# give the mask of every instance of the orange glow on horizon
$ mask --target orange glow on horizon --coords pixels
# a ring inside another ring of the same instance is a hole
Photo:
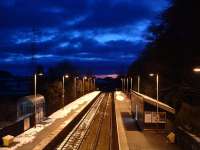
[[[101,75],[95,75],[96,79],[97,78],[103,79],[109,77],[115,79],[120,75],[116,74],[103,74]]]

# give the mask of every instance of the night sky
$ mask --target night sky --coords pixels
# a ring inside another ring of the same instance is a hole
[[[0,0],[0,70],[7,70],[17,74],[29,74],[33,54],[36,62],[45,66],[46,68],[59,62],[67,60],[73,63],[78,67],[84,70],[90,70],[97,74],[107,74],[118,73],[126,70],[129,64],[135,60],[141,52],[147,42],[145,38],[148,33],[147,30],[150,24],[158,22],[158,16],[169,4],[164,0],[79,0]]]

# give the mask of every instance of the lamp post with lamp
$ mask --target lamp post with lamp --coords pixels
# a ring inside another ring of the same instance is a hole
[[[74,98],[78,97],[77,96],[77,81],[79,77],[74,77]]]
[[[94,76],[93,80],[94,84],[93,82],[94,86],[93,84],[94,88],[94,92],[96,89],[96,78]]]
[[[69,78],[69,75],[65,74],[67,75],[63,75],[62,80],[63,81],[62,84],[63,84],[62,89],[62,107],[64,110],[64,106],[65,94],[65,77],[66,79]]]
[[[130,83],[131,83],[130,87],[130,91],[132,91],[132,87],[133,83],[131,82],[133,81],[131,76]]]
[[[83,96],[85,93],[85,80],[87,80],[87,77],[85,75],[83,78],[83,88],[82,86],[83,90],[82,88],[83,92]]]
[[[34,105],[35,119],[35,127],[36,129],[37,119],[37,105],[36,107],[37,103],[36,101],[37,95],[37,76],[43,76],[43,73],[35,73],[34,76],[34,98],[35,96]]]
[[[200,67],[195,67],[194,69],[193,67],[193,72],[198,73],[200,73]]]
[[[156,77],[156,92],[157,106],[157,120],[159,115],[158,113],[160,112],[158,112],[159,110],[158,106],[159,96],[159,75],[158,74],[154,74],[152,73],[148,75],[151,77],[157,76]]]
[[[138,93],[140,93],[140,76],[138,74],[137,78],[138,82]]]
[[[123,86],[124,88],[123,82],[123,78],[121,78],[121,88],[123,92]]]

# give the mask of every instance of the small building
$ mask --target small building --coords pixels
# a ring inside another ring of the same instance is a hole
[[[161,129],[165,128],[167,123],[168,123],[170,117],[175,114],[175,109],[166,104],[156,100],[152,98],[142,94],[138,93],[134,91],[131,91],[131,110],[133,115],[139,126],[142,130],[145,128],[161,128]]]
[[[0,114],[4,114],[1,116],[7,116],[7,119],[4,118],[4,120],[0,120],[0,145],[2,142],[2,137],[3,137],[9,134],[10,135],[16,136],[22,133],[35,125],[35,123],[39,123],[40,122],[44,119],[45,115],[45,101],[44,96],[40,95],[37,95],[36,97],[33,95],[29,95],[31,96],[26,96],[19,99],[15,101],[12,101],[3,106],[6,107],[2,110],[0,110],[2,113]],[[7,112],[6,110],[7,108]]]
[[[17,104],[17,118],[18,120],[27,116],[31,114],[35,113],[35,119],[36,123],[38,123],[42,121],[44,119],[45,115],[45,101],[44,96],[37,94],[37,96],[33,95],[23,97],[20,99],[19,100]]]

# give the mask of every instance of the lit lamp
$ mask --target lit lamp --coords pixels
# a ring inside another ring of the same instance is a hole
[[[65,77],[66,79],[69,78],[69,75],[65,74],[67,75],[63,75],[63,92],[62,96],[63,104],[63,110],[64,108],[64,104],[65,90]]]
[[[200,73],[200,67],[195,67],[197,68],[193,68],[193,72]]]
[[[74,95],[75,99],[77,95],[77,81],[79,78],[80,77],[75,77],[74,80]]]

